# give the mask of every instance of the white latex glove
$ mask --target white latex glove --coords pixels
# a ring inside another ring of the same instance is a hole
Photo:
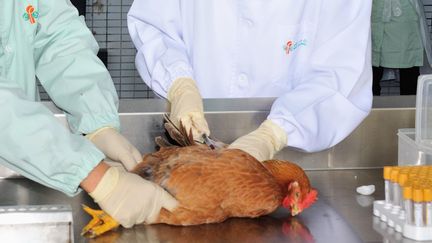
[[[203,134],[210,135],[210,133],[207,122],[204,116],[203,109],[203,104],[201,96],[194,80],[190,78],[179,78],[174,81],[168,93],[168,99],[171,104],[170,119],[174,122],[177,127],[180,123],[180,120],[188,133],[192,128],[192,133],[195,140],[203,142],[202,136]]]
[[[154,183],[146,180],[135,174],[127,172],[115,167],[110,167],[105,173],[93,192],[89,194],[102,209],[117,221],[124,227],[129,228],[136,224],[145,223],[149,224],[155,222],[159,215],[161,208],[164,208],[169,211],[173,211],[178,205],[178,201],[162,188]]]
[[[272,159],[275,154],[287,145],[287,138],[286,133],[283,129],[274,123],[270,120],[266,120],[261,124],[259,128],[254,131],[235,140],[232,144],[227,147],[230,149],[239,149],[244,151],[248,153],[254,157],[261,162],[267,160]]]
[[[111,127],[103,127],[90,134],[86,135],[86,139],[87,138],[97,146],[106,156],[112,160],[121,162],[125,166],[127,170],[132,170],[136,165],[138,163],[142,161],[142,156],[138,150],[123,136],[115,129]]]

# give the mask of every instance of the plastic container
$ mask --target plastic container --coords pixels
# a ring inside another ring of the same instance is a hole
[[[432,75],[421,75],[418,79],[417,93],[416,100],[416,121],[415,125],[416,137],[415,139],[418,144],[425,146],[432,147]]]
[[[412,225],[413,223],[413,210],[412,191],[412,187],[410,184],[409,186],[405,186],[403,189],[404,207],[405,215],[405,219],[406,219],[405,223],[408,224]]]
[[[425,226],[424,221],[424,216],[423,218],[424,210],[424,201],[423,190],[420,188],[413,188],[413,211],[414,225],[418,227],[420,227]]]
[[[384,185],[385,191],[385,200],[386,204],[391,204],[391,195],[392,195],[390,187],[391,183],[390,181],[391,175],[392,166],[385,166],[383,170]]]
[[[416,137],[416,133],[414,128],[406,128],[402,129],[398,129],[398,165],[421,165],[432,164],[432,147],[426,146],[423,142],[423,144],[416,143],[415,139]]]
[[[432,227],[432,185],[428,185],[428,188],[425,188],[423,194],[424,192],[424,196],[425,206],[424,204],[425,212],[425,225],[429,227]]]

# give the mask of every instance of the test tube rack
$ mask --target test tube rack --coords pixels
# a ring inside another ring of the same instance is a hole
[[[405,210],[385,203],[385,200],[375,200],[373,206],[373,212],[374,216],[378,217],[381,221],[386,222],[388,226],[394,228],[395,232],[400,232],[404,237],[412,239],[418,241],[427,241],[432,240],[432,227],[424,226],[416,226],[406,223]]]
[[[410,208],[403,204],[403,188],[412,184],[412,180],[416,180],[416,187],[420,184],[423,189],[430,185],[432,178],[431,174],[432,166],[405,166],[401,167],[393,166],[384,167],[385,192],[386,200],[375,200],[373,206],[373,214],[379,219],[397,232],[401,233],[404,237],[418,241],[428,241],[432,240],[432,224],[430,224],[431,212],[427,213],[425,207],[420,214],[414,215],[412,207]],[[413,170],[418,171],[424,170],[429,171],[425,173],[421,172],[424,178],[420,180],[418,174],[411,174]],[[421,224],[414,222],[416,217],[421,217]],[[392,177],[388,175],[390,170],[398,171],[392,173]],[[410,221],[406,218],[415,219]],[[407,176],[400,176],[404,173]]]

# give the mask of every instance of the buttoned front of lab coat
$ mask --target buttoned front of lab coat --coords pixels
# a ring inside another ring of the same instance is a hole
[[[223,0],[158,0],[135,0],[128,14],[128,29],[137,49],[136,66],[144,81],[159,95],[165,96],[173,81],[179,77],[187,76],[195,79],[203,98],[272,97],[277,97],[268,117],[286,131],[288,139],[288,145],[306,151],[319,151],[335,145],[352,132],[369,113],[372,102],[371,46],[370,35],[371,0],[356,0],[352,1],[340,0],[309,0],[304,1],[288,0],[272,0],[268,1],[250,0],[227,1]]]

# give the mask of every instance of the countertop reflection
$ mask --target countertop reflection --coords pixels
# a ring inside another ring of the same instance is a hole
[[[179,227],[166,225],[138,226],[131,229],[121,229],[90,241],[91,242],[164,242],[179,243],[202,242],[297,242],[315,242],[311,233],[300,219],[292,218],[276,218],[267,216],[257,219],[231,219],[219,224],[214,224],[184,227]]]

